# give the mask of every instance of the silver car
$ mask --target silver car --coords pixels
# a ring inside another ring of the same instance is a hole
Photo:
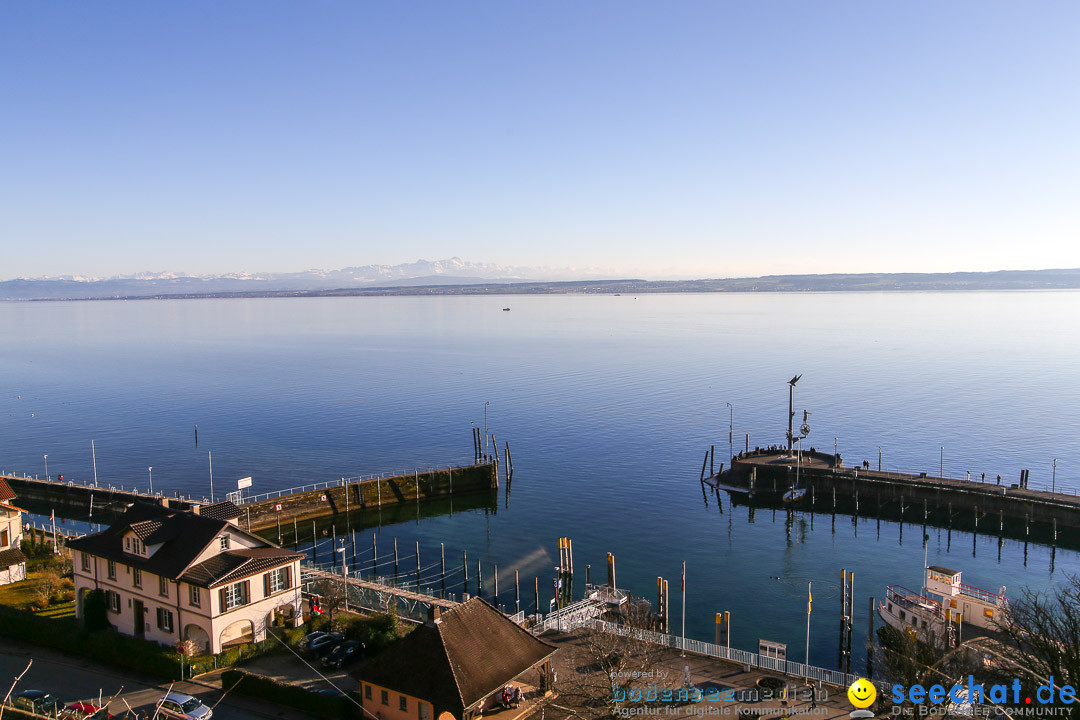
[[[210,720],[213,714],[213,710],[194,697],[186,694],[175,692],[170,692],[157,702],[157,713],[159,717],[177,718],[183,720]]]

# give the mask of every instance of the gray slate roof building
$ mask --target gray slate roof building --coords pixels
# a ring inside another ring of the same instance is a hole
[[[378,656],[351,673],[360,681],[432,702],[435,719],[446,710],[461,719],[474,712],[483,701],[518,676],[547,661],[556,652],[557,647],[534,637],[481,598],[474,598],[443,613],[438,618],[419,627]]]

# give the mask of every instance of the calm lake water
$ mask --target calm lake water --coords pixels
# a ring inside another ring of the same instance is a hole
[[[1076,375],[1080,345],[1080,294],[1074,292],[757,294],[281,299],[0,304],[0,468],[43,476],[46,452],[50,475],[91,479],[90,441],[95,440],[99,482],[147,487],[151,465],[155,489],[208,494],[207,450],[213,452],[215,492],[235,489],[236,478],[254,476],[254,493],[354,475],[468,463],[472,457],[470,426],[487,424],[501,445],[509,440],[516,470],[511,495],[490,507],[377,527],[381,556],[397,537],[405,558],[419,540],[425,567],[436,561],[440,542],[458,565],[462,550],[484,563],[486,580],[498,562],[503,602],[512,597],[513,570],[521,570],[524,603],[531,610],[533,577],[539,577],[546,610],[560,535],[573,538],[579,584],[587,563],[601,579],[607,551],[616,554],[619,585],[652,599],[658,574],[672,581],[673,628],[679,629],[678,573],[687,561],[687,635],[711,640],[715,611],[733,612],[733,645],[754,650],[760,637],[788,643],[791,657],[805,652],[805,582],[814,581],[810,658],[819,665],[836,666],[840,568],[856,571],[856,642],[865,635],[867,596],[893,583],[920,586],[921,528],[895,523],[757,510],[704,501],[698,481],[703,453],[716,443],[718,464],[727,454],[729,403],[733,404],[735,446],[782,443],[786,428],[787,380],[801,372],[795,407],[811,411],[808,445],[831,450],[834,441],[848,465],[882,456],[884,468],[937,473],[1017,479],[1021,468],[1030,468],[1032,488],[1051,484],[1055,457],[1057,487],[1080,490],[1080,387]],[[964,581],[992,589],[1046,588],[1080,569],[1077,552],[1006,541],[987,536],[930,530],[929,560],[964,571]],[[357,543],[370,554],[370,529]]]

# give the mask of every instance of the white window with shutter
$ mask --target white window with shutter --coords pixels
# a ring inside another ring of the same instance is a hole
[[[244,581],[221,588],[221,604],[223,612],[248,604],[250,595],[248,587],[248,581]]]

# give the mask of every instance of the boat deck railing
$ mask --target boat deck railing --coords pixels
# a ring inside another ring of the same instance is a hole
[[[903,608],[910,610],[917,610],[931,613],[944,620],[945,616],[938,601],[901,586],[889,586],[886,591],[886,599]]]
[[[959,588],[962,595],[968,596],[990,604],[999,605],[1004,604],[1005,598],[1000,594],[984,590],[980,588],[962,583],[960,583]]]

